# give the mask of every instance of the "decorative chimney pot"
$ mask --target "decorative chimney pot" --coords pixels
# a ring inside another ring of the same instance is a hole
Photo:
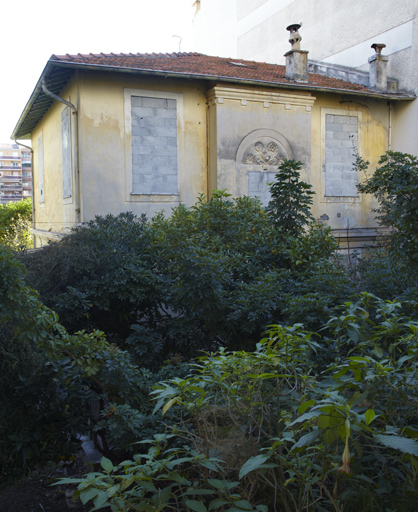
[[[300,43],[302,39],[299,33],[299,28],[302,26],[298,24],[291,24],[286,29],[290,32],[289,41],[292,45],[292,49],[284,55],[286,58],[286,78],[300,82],[308,82],[308,51],[304,51],[300,49]]]
[[[370,46],[375,50],[375,55],[374,55],[368,59],[369,65],[369,86],[370,88],[382,91],[388,91],[387,69],[388,57],[381,54],[382,50],[387,46],[384,44],[375,43]]]

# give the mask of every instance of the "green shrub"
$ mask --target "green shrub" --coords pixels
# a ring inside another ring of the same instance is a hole
[[[165,358],[179,354],[186,359],[194,355],[197,349],[211,349],[221,344],[231,348],[250,348],[255,346],[259,332],[272,322],[285,321],[283,311],[292,310],[294,318],[301,312],[297,321],[307,321],[311,327],[320,323],[330,306],[339,302],[350,293],[348,275],[339,265],[335,255],[337,246],[329,231],[312,221],[298,234],[290,234],[273,223],[257,199],[245,197],[232,200],[225,192],[215,192],[209,202],[202,196],[192,208],[181,205],[173,210],[169,219],[160,214],[148,221],[128,213],[96,219],[55,243],[33,254],[24,255],[22,260],[28,269],[28,283],[38,290],[45,304],[57,311],[63,324],[71,331],[98,329],[105,331],[109,339],[130,352],[137,362],[150,368],[161,365]],[[295,297],[311,296],[319,285],[323,293],[322,306],[306,302],[303,310],[293,306]]]
[[[377,219],[381,225],[394,228],[389,248],[403,258],[407,258],[410,264],[418,264],[418,228],[416,223],[418,204],[418,161],[417,157],[404,153],[388,151],[379,161],[380,165],[371,176],[367,176],[364,182],[357,186],[361,193],[373,194],[379,203],[379,207],[375,210]],[[359,158],[357,164],[360,168],[367,171],[368,163]]]
[[[418,323],[403,315],[403,305],[363,294],[357,302],[342,305],[324,327],[331,338],[322,341],[318,335],[303,330],[301,326],[272,326],[253,352],[228,352],[223,350],[200,357],[189,376],[161,382],[153,393],[157,401],[155,409],[165,415],[175,410],[178,416],[168,435],[155,436],[149,451],[117,465],[103,458],[101,472],[92,473],[81,479],[60,481],[79,484],[75,495],[85,503],[92,500],[96,507],[110,505],[112,511],[147,510],[237,511],[241,510],[334,511],[359,509],[365,512],[394,510],[409,511],[417,508],[418,429],[417,401]],[[313,363],[314,352],[321,353],[327,344],[333,360],[318,369]],[[181,449],[173,448],[172,443],[177,437],[187,443]]]
[[[11,202],[0,205],[0,244],[3,244],[15,250],[22,250],[31,248],[33,246],[32,237],[30,233],[30,230],[32,218],[32,199],[29,198],[22,201]]]

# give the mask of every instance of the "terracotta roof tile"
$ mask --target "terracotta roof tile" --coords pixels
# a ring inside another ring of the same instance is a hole
[[[197,53],[147,54],[102,54],[53,55],[49,61],[56,62],[94,66],[100,66],[151,72],[159,72],[171,74],[190,75],[203,78],[207,77],[240,81],[262,82],[271,85],[286,85],[301,84],[285,77],[285,66],[281,65],[227,58],[209,56]],[[355,84],[338,79],[310,73],[307,87],[343,90],[361,92],[370,92],[366,86]]]
[[[14,130],[12,138],[27,138],[50,106],[53,100],[42,92],[42,81],[45,80],[48,88],[57,95],[73,73],[74,68],[80,67],[138,74],[151,74],[207,80],[219,82],[226,81],[238,84],[243,83],[278,88],[298,89],[316,91],[320,90],[386,99],[411,100],[414,96],[406,93],[384,92],[374,91],[365,86],[317,74],[309,73],[309,81],[305,83],[292,80],[285,77],[285,66],[275,64],[209,56],[198,53],[144,54],[118,54],[109,53],[91,54],[52,55],[47,64]]]

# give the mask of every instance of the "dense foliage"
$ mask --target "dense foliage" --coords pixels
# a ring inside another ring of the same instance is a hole
[[[256,199],[246,197],[232,200],[224,192],[215,192],[208,202],[202,197],[192,208],[181,205],[173,210],[169,219],[160,214],[148,221],[128,213],[117,216],[98,217],[85,227],[76,228],[70,235],[36,253],[24,255],[22,260],[28,269],[28,283],[39,291],[42,300],[59,314],[61,322],[72,332],[82,329],[99,329],[105,331],[109,339],[133,354],[141,364],[150,367],[159,364],[171,354],[187,358],[198,349],[212,349],[222,344],[230,349],[255,347],[259,333],[271,322],[302,320],[316,328],[329,312],[329,308],[348,295],[350,286],[347,271],[339,265],[335,256],[336,244],[329,231],[312,221],[297,236],[273,222]]]
[[[380,206],[376,209],[377,219],[381,225],[394,228],[390,246],[392,250],[397,252],[398,256],[409,259],[410,264],[418,264],[418,227],[416,222],[418,207],[418,158],[408,154],[390,151],[381,157],[378,167],[372,175],[368,176],[365,181],[358,186],[360,192],[374,194]],[[368,163],[360,160],[359,165],[363,170],[367,170]]]
[[[22,201],[11,202],[0,205],[0,244],[8,246],[15,250],[22,250],[32,247],[32,238],[30,232],[30,228],[32,217],[32,199],[29,198]]]
[[[116,216],[100,217],[38,252],[19,255],[19,263],[8,249],[0,244],[0,392],[6,396],[0,416],[0,480],[10,479],[44,459],[70,454],[78,435],[93,430],[103,454],[101,470],[65,483],[79,484],[75,496],[99,509],[109,504],[114,512],[177,510],[201,512],[213,511],[363,511],[412,510],[417,507],[418,442],[417,393],[418,334],[416,280],[413,273],[413,246],[406,254],[401,251],[412,235],[405,219],[397,227],[403,238],[375,253],[350,272],[340,264],[331,232],[311,219],[311,187],[299,180],[300,162],[284,161],[277,174],[269,207],[265,210],[256,199],[246,197],[233,200],[224,192],[216,190],[210,200],[201,197],[193,207],[178,206],[167,219],[162,213],[149,220],[126,213]],[[355,294],[363,289],[381,294],[383,300],[369,293]],[[405,157],[387,156],[399,162]],[[379,194],[379,188],[363,191]]]
[[[402,315],[402,304],[384,301],[364,293],[358,303],[346,303],[328,323],[325,330],[333,336],[326,340],[295,325],[291,327],[271,326],[254,352],[228,352],[223,350],[200,357],[193,370],[185,379],[177,378],[162,382],[153,393],[157,401],[156,411],[177,411],[176,423],[166,433],[153,437],[149,451],[114,466],[110,460],[102,459],[102,472],[92,473],[81,479],[62,481],[79,484],[75,497],[80,497],[84,503],[91,500],[97,508],[110,504],[113,512],[175,510],[203,512],[214,510],[234,512],[264,510],[296,512],[301,510],[324,511],[360,510],[364,511],[413,510],[418,506],[418,423],[417,408],[418,322]],[[329,363],[315,364],[314,352],[325,353]],[[183,443],[182,447],[172,448],[175,439]]]

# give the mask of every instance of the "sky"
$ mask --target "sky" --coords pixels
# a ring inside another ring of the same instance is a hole
[[[10,137],[29,98],[51,54],[102,53],[169,53],[179,51],[179,42],[181,51],[193,51],[192,22],[194,13],[193,0],[121,0],[117,1],[75,0],[68,2],[60,2],[48,0],[21,0],[17,2],[3,0],[0,10],[1,23],[0,44],[0,143],[12,143]]]

